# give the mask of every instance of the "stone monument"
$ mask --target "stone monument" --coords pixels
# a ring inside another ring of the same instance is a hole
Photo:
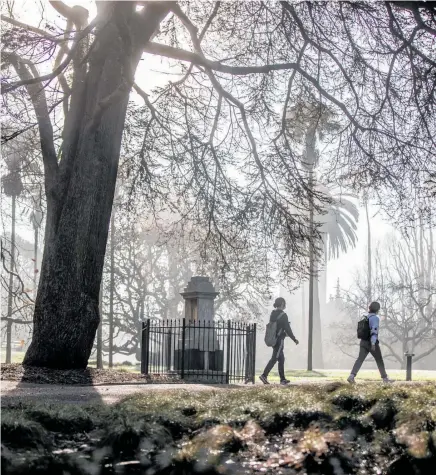
[[[177,352],[179,353],[175,359],[178,363],[177,366],[180,366],[182,348],[184,347],[184,362],[185,376],[192,377],[201,375],[210,379],[215,374],[221,374],[223,370],[223,349],[220,348],[218,335],[214,323],[214,300],[219,294],[208,277],[198,276],[192,277],[187,286],[181,294],[185,301],[185,340],[183,346],[182,334],[179,339]]]

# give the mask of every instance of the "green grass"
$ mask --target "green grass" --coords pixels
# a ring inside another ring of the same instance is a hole
[[[136,364],[128,365],[121,363],[114,363],[112,369],[116,371],[119,371],[133,373],[139,373],[140,371],[140,363]],[[96,361],[94,360],[90,360],[88,364],[89,369],[90,368],[96,368],[97,366]],[[107,361],[103,361],[103,368],[106,369],[110,369]]]
[[[288,379],[292,381],[297,381],[306,379],[311,380],[315,380],[317,379],[326,381],[329,380],[345,381],[351,372],[348,370],[316,370],[312,371],[300,370],[289,370],[285,372]],[[412,370],[412,379],[415,381],[436,381],[436,371],[422,370]],[[356,381],[362,380],[363,381],[380,381],[380,375],[378,370],[361,370],[356,377]],[[390,378],[396,381],[406,381],[406,370],[387,370],[388,374]],[[270,382],[279,382],[279,377],[277,372],[272,372],[269,377]],[[261,374],[259,371],[257,377]]]
[[[12,351],[11,356],[11,363],[16,363],[21,364],[24,358],[25,354],[25,352],[20,352]],[[3,364],[5,362],[6,358],[6,353],[3,349],[0,353],[0,360]]]
[[[349,375],[349,370],[316,370],[312,371],[300,370],[286,370],[286,376],[290,381],[313,380],[331,380],[344,381]],[[436,381],[436,371],[424,370],[412,370],[412,379],[415,381]],[[370,380],[375,381],[380,381],[380,376],[378,370],[361,370],[357,376],[356,380],[366,381]],[[140,369],[140,364],[125,365],[121,363],[115,363],[113,369],[117,371],[139,373]],[[406,370],[388,370],[388,374],[390,378],[396,381],[406,381]],[[12,363],[22,363],[25,353],[12,351]],[[278,382],[279,378],[278,373],[273,371],[268,378],[272,382]],[[90,368],[96,368],[96,360],[90,360],[89,365]],[[1,351],[1,361],[5,362],[5,352]],[[108,369],[108,363],[104,361],[104,369]],[[262,371],[257,371],[256,380],[257,380]]]
[[[345,381],[350,374],[349,370],[316,370],[312,371],[302,370],[286,370],[286,376],[290,381],[313,380],[330,380]],[[412,377],[414,381],[436,381],[436,371],[424,370],[412,370]],[[380,381],[380,376],[378,370],[361,370],[355,380],[370,381]],[[140,365],[132,365],[114,364],[113,370],[136,373],[140,372]],[[390,378],[396,381],[406,381],[406,370],[389,370],[388,374]],[[278,373],[274,371],[270,373],[269,380],[272,382],[279,382],[279,378]],[[89,367],[96,367],[95,361],[90,361]],[[256,376],[257,381],[262,371],[257,371]],[[108,370],[106,362],[104,366]]]

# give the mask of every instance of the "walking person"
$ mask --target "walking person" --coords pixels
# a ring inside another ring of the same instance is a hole
[[[284,340],[288,335],[298,346],[299,342],[295,337],[290,326],[288,317],[284,311],[286,307],[285,299],[280,297],[275,300],[274,306],[275,310],[273,310],[270,316],[270,322],[268,325],[275,333],[273,340],[275,343],[270,345],[266,340],[267,345],[272,346],[273,350],[272,356],[259,379],[265,384],[270,384],[267,379],[270,372],[276,363],[278,362],[278,369],[280,380],[280,384],[285,385],[289,384],[291,382],[285,378],[284,363],[285,359],[284,354]]]
[[[369,307],[369,312],[366,318],[368,321],[362,320],[362,327],[358,327],[358,336],[360,339],[360,348],[359,355],[347,380],[349,383],[354,384],[356,376],[366,358],[369,353],[373,356],[377,364],[381,377],[385,383],[391,383],[392,381],[388,378],[380,348],[378,339],[380,318],[379,318],[378,313],[380,309],[380,304],[377,302],[372,302]]]

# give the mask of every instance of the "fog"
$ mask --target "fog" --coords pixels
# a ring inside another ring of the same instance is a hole
[[[221,81],[217,94],[202,71],[188,86],[192,117],[182,108],[184,103],[169,85],[185,80],[186,63],[145,52],[136,69],[134,90],[126,100],[127,118],[123,128],[115,197],[109,226],[103,221],[90,239],[96,262],[104,259],[99,305],[101,321],[90,359],[104,364],[140,361],[140,324],[146,319],[179,319],[184,317],[183,290],[192,276],[209,276],[219,294],[215,301],[215,319],[258,324],[256,368],[262,368],[272,351],[263,344],[263,334],[275,297],[284,297],[291,326],[301,345],[286,341],[286,367],[304,370],[308,359],[309,279],[313,266],[314,292],[314,369],[348,369],[359,352],[355,326],[372,301],[380,301],[380,339],[388,368],[404,368],[404,352],[415,353],[414,368],[436,370],[436,258],[433,190],[423,192],[425,180],[434,163],[434,155],[408,140],[411,151],[397,145],[398,137],[387,147],[388,134],[372,142],[363,135],[353,144],[354,134],[347,130],[350,123],[359,131],[366,130],[367,110],[362,113],[362,126],[334,101],[327,102],[316,89],[321,83],[330,98],[336,86],[334,76],[306,83],[304,74],[293,82],[283,75],[267,87],[241,78]],[[7,346],[18,363],[32,338],[32,322],[44,249],[47,213],[41,145],[32,110],[17,94],[2,117],[3,135],[8,136],[2,148],[2,204],[1,227],[2,251],[2,360],[6,358]],[[62,32],[66,23],[54,9],[23,1],[18,20],[35,24],[36,17]],[[53,106],[53,148],[59,155],[62,148],[64,111],[60,101]],[[43,44],[37,60],[40,74],[52,72],[56,58]],[[247,121],[243,107],[237,113],[246,120],[233,125],[236,100],[220,90],[225,87],[242,101],[249,97]],[[398,164],[395,179],[371,159],[385,156],[387,167]],[[353,102],[353,88],[342,87],[336,91],[345,105]],[[413,128],[406,120],[414,113],[401,109],[404,134]],[[96,13],[94,2],[65,2],[70,6],[78,4],[88,7],[91,19]],[[103,208],[109,218],[113,192],[109,186]],[[88,269],[96,298],[100,276]],[[395,147],[418,162],[408,163],[396,156]],[[188,36],[180,34],[178,46],[189,48]],[[95,241],[109,231],[106,248]],[[362,94],[361,101],[370,109],[372,97]],[[382,79],[389,66],[382,61],[379,72]],[[254,105],[249,101],[258,93],[266,95]],[[365,31],[359,30],[355,41],[363,41]],[[57,101],[60,90],[47,90]],[[223,45],[217,54],[231,53]],[[208,94],[198,93],[196,87],[204,87]],[[95,224],[84,219],[86,230]],[[223,97],[228,99],[228,110],[222,104]],[[368,360],[365,367],[373,368],[376,364]],[[99,187],[97,178],[90,195]],[[308,70],[313,59],[309,50]],[[115,171],[107,174],[115,182]],[[361,88],[371,89],[370,81]]]

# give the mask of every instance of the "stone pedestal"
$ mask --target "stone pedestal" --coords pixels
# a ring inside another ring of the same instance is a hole
[[[184,346],[185,350],[184,359],[184,367],[186,371],[186,375],[190,374],[194,376],[192,372],[207,374],[209,378],[213,376],[212,373],[217,372],[221,373],[223,370],[223,350],[220,346],[216,332],[213,327],[214,323],[214,300],[218,294],[214,288],[208,277],[194,276],[181,294],[185,301],[185,321],[186,321]],[[181,352],[183,347],[182,336],[180,336],[178,347],[176,351]],[[176,359],[180,365],[181,358],[180,352]]]

